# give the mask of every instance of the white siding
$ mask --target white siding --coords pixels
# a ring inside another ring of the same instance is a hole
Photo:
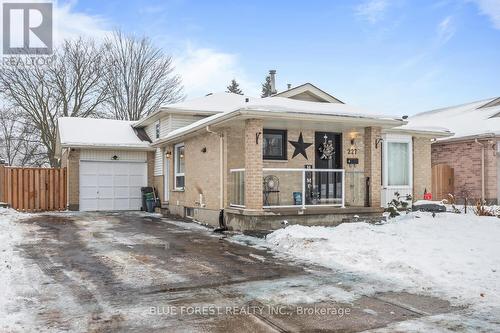
[[[155,131],[156,122],[146,126],[145,129],[146,132],[150,139],[154,142],[156,140]]]
[[[160,118],[160,138],[162,138],[172,131],[178,128],[186,126],[194,122],[203,118],[204,117],[199,116],[172,114],[167,116]],[[163,167],[164,163],[163,156],[163,149],[157,148],[155,152],[155,156],[154,175],[159,176],[163,175]],[[148,135],[153,142],[157,140],[156,137],[156,122],[146,126],[145,130]]]
[[[170,116],[166,116],[166,117],[161,118],[160,123],[160,138],[162,138],[172,131],[171,127],[171,123]]]
[[[203,118],[205,118],[203,116],[183,115],[177,114],[173,114],[169,117],[171,117],[170,121],[171,127],[171,131],[175,130],[182,127],[186,126]]]
[[[119,161],[147,161],[147,153],[143,151],[116,150],[108,150],[86,149],[82,149],[80,153],[80,160],[107,161],[111,161],[113,156],[117,156]]]
[[[157,148],[155,152],[155,157],[154,172],[154,176],[159,176],[163,175],[163,153],[162,155],[163,149],[159,148]]]
[[[170,116],[171,115],[160,118],[160,138],[162,138],[166,136],[170,131],[171,133],[171,123]],[[155,122],[145,127],[145,130],[149,137],[153,142],[157,140],[156,135],[156,126],[157,122]]]

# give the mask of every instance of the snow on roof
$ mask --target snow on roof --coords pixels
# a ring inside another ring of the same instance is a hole
[[[62,147],[103,147],[140,148],[149,148],[149,142],[140,140],[132,127],[133,121],[129,121],[104,119],[69,117],[60,117],[58,121],[59,140]]]
[[[408,124],[401,127],[410,130],[420,128],[424,128],[428,129],[432,128],[439,129],[446,128],[455,134],[438,140],[447,140],[486,135],[500,135],[500,117],[496,117],[500,112],[500,106],[485,107],[479,108],[494,100],[492,97],[491,99],[483,100],[456,106],[433,110],[421,113],[409,118]]]
[[[211,124],[215,124],[225,118],[229,118],[236,115],[240,112],[258,112],[263,116],[272,114],[291,115],[331,116],[342,117],[371,119],[385,121],[392,124],[392,126],[396,126],[398,122],[404,123],[401,118],[364,112],[354,106],[338,103],[329,103],[313,102],[298,100],[282,97],[274,97],[258,98],[228,93],[218,93],[187,102],[179,103],[175,104],[175,108],[184,107],[189,107],[193,109],[204,108],[205,102],[214,110],[225,110],[223,111],[202,119],[193,123],[170,132],[166,137],[161,139],[156,143],[161,143]]]
[[[220,92],[189,100],[172,104],[162,105],[161,109],[184,110],[184,111],[213,113],[228,112],[240,108],[244,105],[246,98],[250,99],[254,99],[253,97],[224,92]]]
[[[219,93],[209,94],[205,96],[181,102],[170,104],[164,104],[155,112],[144,118],[138,121],[134,125],[134,127],[144,127],[160,118],[164,113],[176,113],[195,114],[207,116],[219,113],[229,112],[238,109],[244,104],[246,99],[250,99],[252,97],[225,92],[221,92]]]
[[[274,97],[259,98],[224,92],[209,95],[191,100],[162,106],[163,109],[170,109],[190,111],[222,113],[243,109],[261,110],[273,112],[294,112],[343,116],[353,116],[390,119],[401,119],[398,117],[380,115],[364,111],[350,105],[338,103],[324,103],[298,100],[284,97],[272,96]]]
[[[299,100],[283,97],[273,96],[275,97],[259,98],[253,98],[242,107],[247,109],[272,112],[297,113],[327,115],[382,119],[391,120],[401,120],[401,117],[379,114],[365,111],[351,105],[339,103],[333,103],[315,102]]]

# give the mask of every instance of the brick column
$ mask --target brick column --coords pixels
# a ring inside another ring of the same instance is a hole
[[[79,172],[80,162],[80,149],[71,149],[68,153],[67,162],[67,172],[68,194],[68,210],[73,211],[79,211],[79,194],[80,190],[79,186],[80,170]]]
[[[245,192],[245,203],[246,209],[261,210],[263,205],[263,163],[262,152],[263,130],[263,121],[258,119],[250,119],[245,121]]]
[[[382,167],[381,158],[382,144],[380,141],[375,148],[376,140],[381,137],[381,127],[366,127],[365,130],[364,142],[365,154],[365,177],[370,177],[369,187],[370,185],[369,196],[369,201],[368,203],[370,207],[381,207],[381,181]]]
[[[431,193],[432,189],[432,177],[431,154],[431,142],[429,138],[421,138],[413,138],[413,196],[414,200],[418,200],[423,199],[423,195],[425,190]]]

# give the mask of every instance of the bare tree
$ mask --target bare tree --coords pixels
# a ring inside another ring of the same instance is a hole
[[[172,103],[183,100],[181,80],[179,76],[174,74],[174,68],[171,57],[164,54],[161,49],[154,46],[148,38],[144,37],[127,36],[117,30],[112,36],[107,39],[108,55],[108,63],[111,69],[107,71],[106,82],[110,92],[110,97],[108,101],[114,113],[115,119],[137,120],[158,109],[162,103]]]
[[[20,113],[12,108],[3,108],[0,112],[0,160],[4,160],[8,165],[25,166],[42,166],[47,164],[47,155],[44,147],[40,145],[37,131],[20,117]]]
[[[73,41],[65,41],[61,47],[56,50],[51,62],[41,65],[36,64],[9,66],[4,66],[0,74],[0,90],[5,98],[13,105],[22,111],[22,115],[26,121],[38,131],[40,141],[46,149],[47,157],[51,166],[58,166],[58,161],[55,157],[55,153],[57,129],[57,119],[62,116],[81,117],[98,116],[100,112],[99,108],[107,97],[107,89],[103,79],[106,68],[103,64],[104,47],[96,44],[91,40],[81,38]]]

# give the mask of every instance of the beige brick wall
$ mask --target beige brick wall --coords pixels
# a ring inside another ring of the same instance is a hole
[[[66,166],[67,164],[68,190],[68,209],[76,211],[79,210],[79,183],[80,177],[79,173],[80,159],[80,149],[71,149],[70,151],[66,151],[67,153],[63,155],[63,160],[66,160]]]
[[[381,157],[382,145],[380,142],[376,148],[375,146],[376,140],[381,137],[381,129],[378,127],[366,127],[364,134],[364,146],[365,152],[364,156],[365,172],[365,177],[370,177],[369,206],[372,207],[380,207],[381,203]]]
[[[315,152],[315,144],[307,149],[308,160],[301,155],[292,158],[294,147],[287,143],[288,161],[262,161],[262,133],[259,138],[259,144],[255,143],[255,134],[263,131],[264,124],[259,120],[248,120],[244,122],[219,130],[224,133],[224,184],[224,207],[228,206],[234,184],[229,169],[245,168],[246,206],[250,209],[261,209],[263,200],[262,195],[262,178],[268,174],[275,174],[280,179],[280,204],[291,204],[293,200],[292,192],[301,190],[301,173],[293,175],[276,172],[261,172],[261,168],[303,168],[307,163],[314,166]],[[375,140],[381,137],[381,128],[354,128],[343,131],[342,162],[346,172],[346,206],[364,206],[366,192],[365,181],[366,177],[371,177],[370,206],[380,207],[381,181],[381,159],[382,143],[375,149]],[[219,210],[219,137],[206,132],[185,141],[186,167],[186,192],[170,192],[170,204],[179,207],[179,211],[185,207],[197,207],[200,193],[203,193],[206,209]],[[430,140],[417,137],[414,141],[414,191],[418,194],[426,188],[430,192]],[[287,131],[288,140],[297,140],[301,131],[305,142],[314,142],[314,130],[291,129]],[[170,160],[170,186],[172,191],[174,186],[173,171],[173,156]],[[359,163],[353,167],[346,164],[347,158],[358,158]],[[163,184],[157,177],[155,183],[163,198]],[[349,153],[350,148],[358,149],[356,153]],[[206,153],[200,152],[203,147],[208,148]],[[166,148],[173,153],[173,146]],[[350,145],[354,137],[354,146]]]
[[[454,195],[459,199],[463,199],[467,191],[469,198],[474,200],[481,197],[481,146],[472,140],[467,141],[455,142],[437,142],[432,144],[432,165],[441,164],[446,164],[454,169]],[[491,201],[497,200],[497,185],[498,181],[497,174],[497,160],[494,146],[486,141],[481,140],[480,142],[488,146],[485,150],[485,194],[486,200]]]
[[[157,189],[159,197],[161,201],[161,202],[165,202],[164,191],[164,182],[163,184],[164,177],[162,176],[154,176],[153,181],[153,186]]]
[[[418,200],[423,199],[423,195],[425,191],[432,192],[432,179],[431,156],[431,142],[429,138],[424,138],[414,137],[413,140],[413,196],[414,200]]]
[[[251,209],[258,210],[262,209],[263,201],[262,181],[263,177],[262,143],[263,131],[263,121],[258,119],[250,119],[245,121],[245,190],[245,203],[246,209]],[[257,143],[256,141],[257,133],[261,133]]]
[[[177,191],[173,190],[175,186],[174,181],[174,155],[170,160],[170,168],[171,172],[169,185],[170,187],[170,205],[188,207],[200,207],[200,193],[203,197],[203,203],[206,209],[218,210],[220,206],[220,193],[219,166],[220,162],[219,151],[219,136],[208,133],[204,133],[184,141],[185,149],[185,191]],[[166,148],[174,153],[173,146]],[[202,152],[202,148],[206,148],[206,153]]]

